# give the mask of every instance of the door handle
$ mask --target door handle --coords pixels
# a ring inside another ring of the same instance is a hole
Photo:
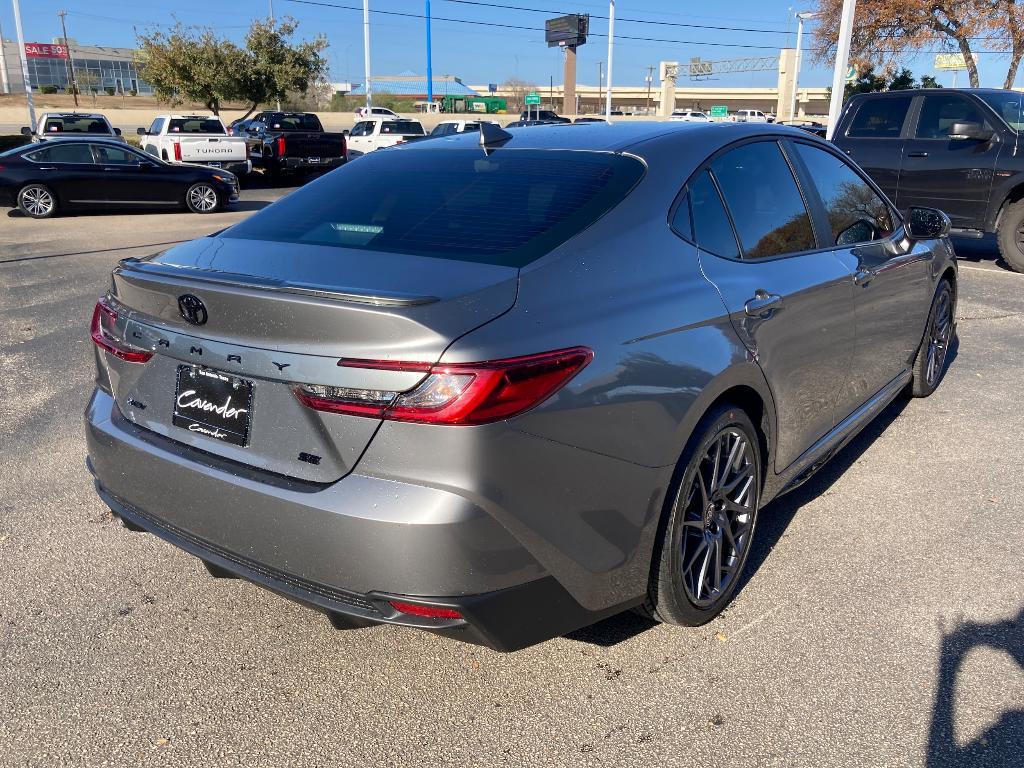
[[[765,317],[775,310],[781,308],[783,299],[781,295],[770,294],[762,289],[758,289],[752,298],[746,301],[744,305],[744,311],[747,316]]]
[[[854,283],[859,286],[865,286],[873,280],[876,275],[876,272],[872,270],[860,269],[854,275]]]
[[[917,158],[924,158],[928,157],[928,152],[924,151],[919,152],[914,152],[908,153],[908,157]]]
[[[40,166],[39,170],[46,171],[54,171],[58,169],[54,166]]]
[[[119,171],[123,170],[123,166],[105,166],[103,171]]]

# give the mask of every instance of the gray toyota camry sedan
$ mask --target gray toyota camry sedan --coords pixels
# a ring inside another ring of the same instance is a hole
[[[831,145],[797,129],[758,124],[601,123],[501,129],[381,150],[333,172],[226,230],[146,258],[121,261],[91,320],[97,367],[96,389],[86,411],[89,463],[99,495],[129,529],[148,531],[200,558],[215,577],[241,577],[322,611],[340,628],[383,622],[410,626],[502,650],[517,650],[631,608],[671,624],[698,625],[715,617],[735,594],[766,503],[802,483],[902,392],[925,397],[939,385],[955,333],[956,265],[944,213],[919,207],[900,213],[862,172]]]

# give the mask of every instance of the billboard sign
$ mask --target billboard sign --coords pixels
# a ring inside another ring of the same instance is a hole
[[[965,58],[962,53],[948,53],[946,54],[935,54],[934,67],[937,70],[967,70]],[[976,65],[977,62],[977,54],[972,54]]]
[[[589,15],[581,14],[570,14],[545,21],[545,37],[548,47],[576,47],[585,43],[589,30]]]
[[[538,93],[535,92],[531,92],[526,95],[524,100],[526,105],[538,105],[541,103],[541,99]]]
[[[29,58],[48,58],[69,59],[68,49],[65,46],[56,44],[32,43],[25,43],[25,55]]]
[[[728,116],[728,109],[727,105],[715,105],[710,108],[709,116],[713,118],[724,118]]]

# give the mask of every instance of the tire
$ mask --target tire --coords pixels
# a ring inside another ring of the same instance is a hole
[[[25,215],[35,219],[44,219],[53,216],[57,209],[57,202],[55,194],[46,186],[41,184],[29,184],[22,188],[17,195],[17,201],[18,207]]]
[[[1001,217],[997,232],[997,238],[998,248],[1001,256],[1015,272],[1024,272],[1024,200],[1020,200],[1007,206]]]
[[[911,393],[913,397],[926,397],[932,394],[940,384],[945,373],[948,351],[955,338],[955,321],[954,317],[955,299],[950,281],[942,279],[937,287],[928,318],[923,338],[914,363]]]
[[[205,182],[198,182],[189,187],[185,197],[186,204],[191,212],[203,214],[214,213],[222,208],[222,200],[212,184]]]
[[[645,612],[659,622],[698,627],[716,617],[731,600],[743,571],[754,535],[761,489],[761,457],[757,433],[746,412],[735,406],[726,404],[711,411],[702,419],[680,461],[682,473],[672,490],[672,506],[667,511],[656,549]]]

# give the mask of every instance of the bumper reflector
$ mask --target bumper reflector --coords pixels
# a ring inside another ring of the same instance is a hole
[[[422,605],[393,600],[389,600],[389,604],[399,612],[407,615],[430,618],[451,619],[461,619],[463,618],[460,612],[451,608]]]

